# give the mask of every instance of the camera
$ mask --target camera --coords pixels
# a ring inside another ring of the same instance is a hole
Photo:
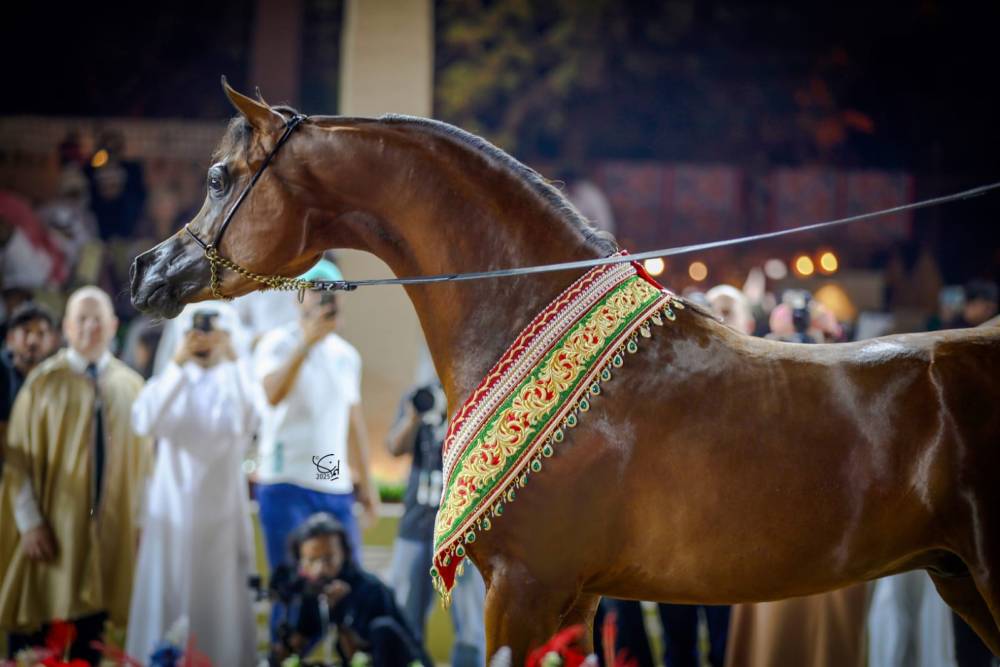
[[[287,656],[300,655],[314,640],[324,636],[331,623],[331,610],[322,598],[323,590],[332,580],[325,578],[313,581],[301,576],[291,565],[283,564],[276,567],[267,592],[278,612],[274,619],[275,641],[268,659],[269,665],[281,665]],[[319,663],[302,662],[303,666]]]
[[[207,333],[215,330],[215,322],[220,314],[216,311],[208,310],[199,310],[193,314],[191,330],[197,330]]]
[[[811,325],[811,315],[808,307],[794,308],[792,314],[792,320],[795,331],[799,334],[805,334],[809,329]]]
[[[810,307],[812,300],[812,294],[805,290],[787,290],[783,296],[782,301],[790,307],[793,327],[795,332],[791,342],[810,343],[815,342],[808,332],[811,326],[811,312]]]
[[[333,319],[338,313],[338,307],[336,293],[331,291],[325,291],[320,294],[319,304],[319,308],[324,311],[324,319]]]
[[[440,383],[435,382],[416,389],[410,396],[410,402],[424,423],[434,425],[444,424],[448,408],[448,399],[444,394],[444,389]]]
[[[440,415],[442,421],[447,409],[447,400],[442,387],[439,383],[434,383],[416,389],[410,396],[410,400],[417,413],[423,416]]]
[[[294,601],[300,597],[316,597],[322,594],[328,585],[335,581],[335,577],[322,577],[311,579],[299,574],[293,567],[283,564],[276,569],[269,586],[269,593],[272,598],[286,603]]]

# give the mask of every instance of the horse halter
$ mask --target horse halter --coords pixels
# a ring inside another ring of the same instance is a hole
[[[327,280],[321,284],[317,282],[281,276],[260,274],[246,269],[235,262],[220,255],[219,248],[223,235],[241,206],[281,148],[300,124],[309,118],[305,115],[295,114],[286,121],[283,133],[256,171],[224,218],[211,243],[206,243],[193,232],[189,223],[184,226],[184,230],[202,249],[211,267],[210,287],[214,298],[227,301],[233,298],[223,294],[221,290],[221,268],[231,270],[248,279],[263,284],[266,289],[298,291],[300,302],[306,289],[333,289],[337,287],[327,285]]]

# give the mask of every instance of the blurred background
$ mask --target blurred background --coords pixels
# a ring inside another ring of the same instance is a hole
[[[626,249],[637,251],[769,231],[930,197],[997,179],[999,104],[992,85],[998,58],[992,32],[1000,16],[997,4],[936,2],[820,4],[674,0],[660,3],[445,0],[358,2],[335,0],[221,1],[212,3],[124,4],[106,12],[80,5],[52,9],[21,2],[7,10],[0,44],[6,92],[0,105],[0,188],[39,215],[52,242],[42,244],[54,256],[51,274],[27,287],[63,293],[72,282],[111,282],[123,320],[132,315],[120,281],[132,253],[173,232],[200,207],[209,155],[232,111],[218,84],[223,72],[240,91],[259,86],[269,103],[286,102],[309,114],[378,115],[387,111],[432,116],[483,135],[551,179],[590,186],[576,202],[594,219],[587,195]],[[742,288],[750,269],[766,267],[769,292],[795,286],[819,294],[844,324],[854,328],[867,312],[884,314],[874,332],[916,330],[939,313],[942,299],[956,305],[968,281],[1000,276],[999,196],[988,197],[808,235],[671,259],[661,270],[660,281],[678,291],[727,283]],[[411,380],[421,336],[403,293],[380,289],[344,296],[344,334],[365,358],[365,403],[376,439],[386,431],[397,395]],[[87,232],[66,240],[58,229],[76,197],[91,199]],[[385,273],[373,258],[346,256],[340,260],[349,279]],[[121,154],[113,174],[100,173],[111,152]],[[390,326],[374,313],[399,312]],[[98,187],[109,196],[92,201]]]

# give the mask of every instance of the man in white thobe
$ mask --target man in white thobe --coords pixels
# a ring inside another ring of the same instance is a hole
[[[182,335],[172,362],[148,383],[133,407],[133,426],[137,432],[157,438],[157,458],[150,486],[131,604],[126,652],[140,660],[148,660],[156,645],[178,621],[187,622],[198,650],[208,655],[214,665],[256,665],[255,625],[248,579],[254,568],[249,502],[241,464],[257,427],[260,390],[236,358],[232,341],[240,325],[235,311],[225,303],[207,302],[188,306],[180,316],[179,329]]]
[[[950,609],[940,597],[927,573],[917,570],[879,579],[875,583],[868,615],[868,667],[953,667],[957,666]]]

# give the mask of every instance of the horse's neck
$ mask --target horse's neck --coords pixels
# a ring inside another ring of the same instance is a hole
[[[438,371],[453,400],[468,395],[531,319],[582,273],[577,271],[408,287],[407,291],[416,310]],[[599,252],[576,239],[562,228],[565,222],[551,218],[549,212],[533,215],[512,213],[510,218],[491,218],[484,209],[478,224],[439,214],[433,227],[442,234],[430,244],[446,262],[439,259],[412,267],[413,275],[432,273],[460,273],[544,264],[599,256]],[[524,227],[534,228],[526,234]]]
[[[477,155],[463,156],[461,148],[451,146],[443,159],[437,149],[432,156],[399,152],[387,157],[383,185],[366,195],[373,199],[371,210],[354,221],[351,245],[371,252],[387,263],[397,276],[471,272],[597,257],[602,254],[573,221],[507,169],[485,168]],[[469,393],[535,315],[583,272],[579,271],[407,287],[424,332],[438,373],[453,401]]]
[[[558,282],[537,276],[526,278],[508,278],[488,281],[494,285],[466,283],[450,286],[428,286],[407,289],[416,310],[437,370],[451,398],[456,399],[470,393],[535,315],[563,290],[575,277],[569,276]]]

